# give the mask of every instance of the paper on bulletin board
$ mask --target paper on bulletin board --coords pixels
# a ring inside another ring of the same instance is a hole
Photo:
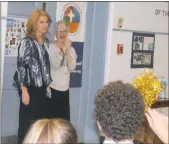
[[[70,87],[74,88],[81,87],[82,85],[82,73],[83,75],[82,71],[83,57],[83,50],[84,42],[73,42],[72,45],[74,48],[77,54],[77,58],[76,69],[71,72],[70,79]]]
[[[18,52],[18,46],[22,38],[24,38],[26,34],[26,27],[27,19],[13,18],[8,17],[7,20],[6,30],[5,45],[5,56],[17,56]]]
[[[143,49],[146,50],[151,50],[152,52],[154,45],[154,37],[144,37],[144,45]]]

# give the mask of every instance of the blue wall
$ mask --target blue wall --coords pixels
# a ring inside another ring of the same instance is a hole
[[[85,142],[88,143],[93,143],[97,142],[98,144],[99,136],[97,130],[97,125],[95,119],[93,115],[93,110],[94,106],[93,104],[95,95],[98,90],[98,89],[102,87],[104,82],[104,75],[105,61],[107,34],[108,17],[109,11],[109,2],[93,2],[91,5],[89,1],[89,8],[88,6],[87,16],[91,16],[87,18],[86,29],[88,32],[86,36],[86,47],[84,48],[88,49],[88,54],[86,53],[87,54],[83,57],[88,57],[86,56],[90,55],[90,59],[85,61],[88,63],[89,67],[89,72],[86,76],[86,81],[87,85],[84,89],[84,93],[86,90],[87,94],[87,101],[85,125]],[[83,99],[86,96],[84,95]]]
[[[109,2],[87,2],[86,26],[85,31],[85,36],[83,62],[82,88],[78,88],[70,89],[70,98],[71,120],[72,123],[76,128],[81,142],[99,142],[99,136],[97,128],[95,119],[93,116],[93,103],[94,97],[98,89],[102,87],[103,83],[104,74],[105,56],[106,43],[107,25],[108,18]],[[18,122],[19,98],[16,91],[11,84],[11,80],[16,67],[16,58],[12,57],[5,57],[4,72],[4,84],[3,88],[2,109],[2,136],[15,135],[17,134]],[[13,2],[9,2],[9,6],[8,13],[9,16],[22,17],[21,14],[27,17],[34,8],[33,2]],[[47,2],[47,10],[54,22],[56,17],[56,2]],[[23,3],[27,3],[27,8],[22,5],[26,5]],[[39,2],[38,4],[39,8],[41,5]],[[27,13],[24,12],[27,11]]]

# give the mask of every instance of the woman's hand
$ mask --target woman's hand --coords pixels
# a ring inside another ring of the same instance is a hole
[[[163,143],[168,144],[169,140],[168,139],[168,117],[160,113],[154,109],[149,109],[147,113],[145,114],[148,121],[149,125],[156,135],[160,138]]]
[[[70,46],[71,48],[72,41],[70,39],[66,39],[64,43],[65,46],[69,48]]]
[[[67,51],[71,46],[72,41],[70,39],[66,39],[62,47],[61,48],[63,51],[65,55]]]
[[[47,88],[47,97],[51,98],[51,89],[49,85]]]
[[[30,101],[30,97],[28,92],[27,91],[23,91],[22,94],[22,102],[26,105],[28,105]]]
[[[23,104],[28,105],[30,101],[30,97],[28,92],[26,88],[23,86],[21,86],[22,92],[22,100]]]
[[[51,92],[51,89],[49,85],[47,88],[48,92]]]

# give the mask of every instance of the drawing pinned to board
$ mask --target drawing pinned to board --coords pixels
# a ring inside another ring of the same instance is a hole
[[[141,65],[142,63],[142,53],[134,53],[133,56],[133,65]]]
[[[143,42],[143,37],[141,36],[134,36],[134,42],[133,49],[136,50],[142,50]]]
[[[132,43],[131,60],[131,68],[153,68],[154,49],[155,45],[155,36],[154,34],[142,33],[133,33]]]
[[[143,53],[142,58],[142,64],[146,65],[150,65],[151,63],[151,53]]]
[[[152,37],[144,37],[144,50],[151,50],[152,52],[154,45],[154,38]]]
[[[69,27],[69,32],[70,34],[74,34],[79,31],[81,20],[81,16],[79,8],[75,5],[68,5],[64,8],[62,16],[63,18],[61,19],[64,19]]]

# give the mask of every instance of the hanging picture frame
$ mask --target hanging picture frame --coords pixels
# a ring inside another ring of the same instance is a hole
[[[134,68],[153,68],[154,55],[155,41],[155,34],[143,33],[139,33],[133,32],[131,52],[131,66],[129,67]]]

